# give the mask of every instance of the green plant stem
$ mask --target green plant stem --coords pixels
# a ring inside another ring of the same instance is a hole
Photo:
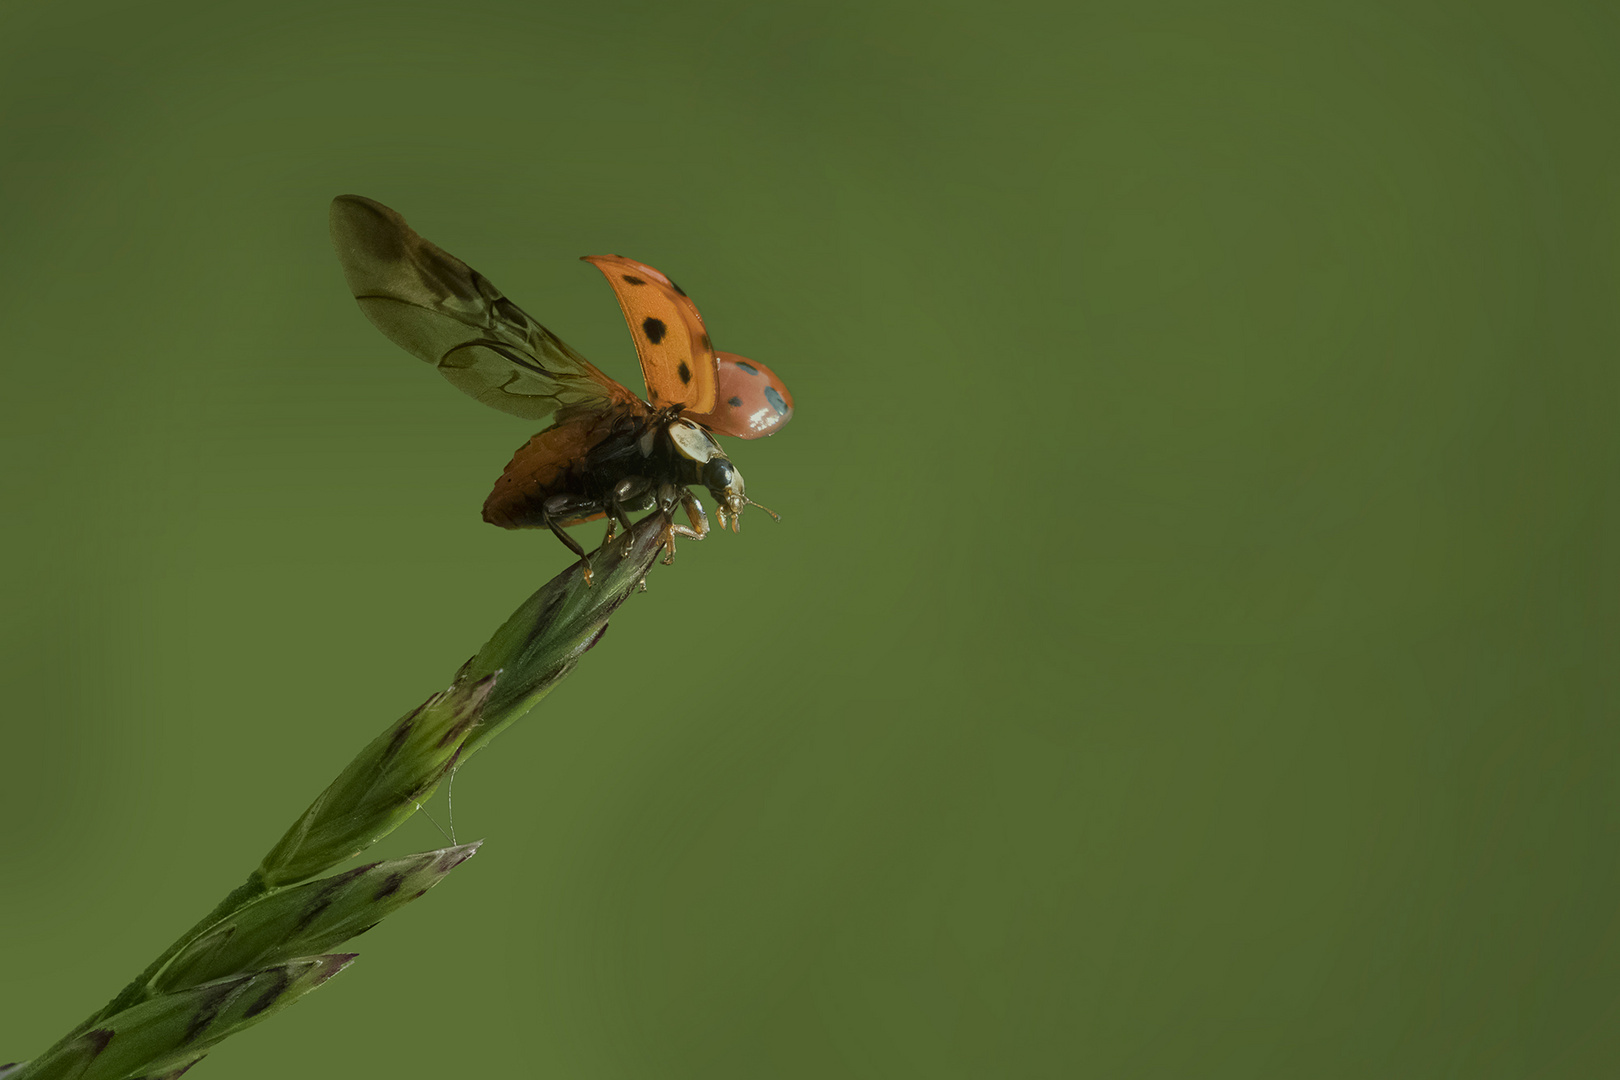
[[[586,585],[578,565],[571,566],[534,593],[462,668],[450,690],[435,696],[372,741],[265,858],[267,862],[296,868],[273,879],[263,865],[180,937],[109,1002],[33,1060],[39,1063],[105,1020],[152,998],[152,982],[175,956],[195,939],[257,900],[290,887],[358,853],[401,823],[431,794],[440,777],[524,713],[561,681],[605,632],[609,617],[643,580],[660,550],[668,519],[666,510],[650,514],[625,534],[591,555],[595,585]],[[354,783],[376,777],[385,766],[425,780],[379,793],[369,789],[344,803],[340,797],[353,794]],[[311,815],[327,826],[312,856],[307,825]],[[342,803],[334,824],[319,817],[333,797]],[[439,726],[424,729],[419,721],[431,715]],[[428,744],[419,747],[407,737],[414,732]],[[29,1076],[29,1065],[23,1064],[16,1080]]]

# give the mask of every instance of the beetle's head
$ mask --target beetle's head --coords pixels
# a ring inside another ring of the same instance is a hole
[[[736,532],[743,506],[747,504],[744,481],[740,472],[724,456],[715,456],[704,465],[701,472],[701,480],[715,500],[721,529],[725,529],[728,525]]]

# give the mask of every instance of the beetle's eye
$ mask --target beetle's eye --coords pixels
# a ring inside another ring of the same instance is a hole
[[[712,490],[725,490],[730,487],[735,476],[735,470],[729,461],[724,458],[717,457],[710,460],[704,468],[704,484]]]

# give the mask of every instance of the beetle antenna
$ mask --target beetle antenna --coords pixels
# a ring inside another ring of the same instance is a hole
[[[780,522],[782,517],[769,508],[743,495],[743,501],[748,504],[756,507],[770,515],[775,520]]]

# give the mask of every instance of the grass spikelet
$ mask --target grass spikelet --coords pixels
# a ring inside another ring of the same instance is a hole
[[[430,851],[308,880],[358,854],[409,818],[453,769],[546,695],[604,635],[611,614],[640,585],[663,545],[668,514],[655,512],[592,556],[593,586],[574,565],[536,591],[459,671],[450,685],[376,735],[298,817],[243,883],[174,943],[113,999],[33,1061],[0,1066],[0,1080],[119,1080],[178,1077],[226,1037],[284,1008],[347,967],[355,954],[327,952],[428,891],[479,848],[478,842]]]

